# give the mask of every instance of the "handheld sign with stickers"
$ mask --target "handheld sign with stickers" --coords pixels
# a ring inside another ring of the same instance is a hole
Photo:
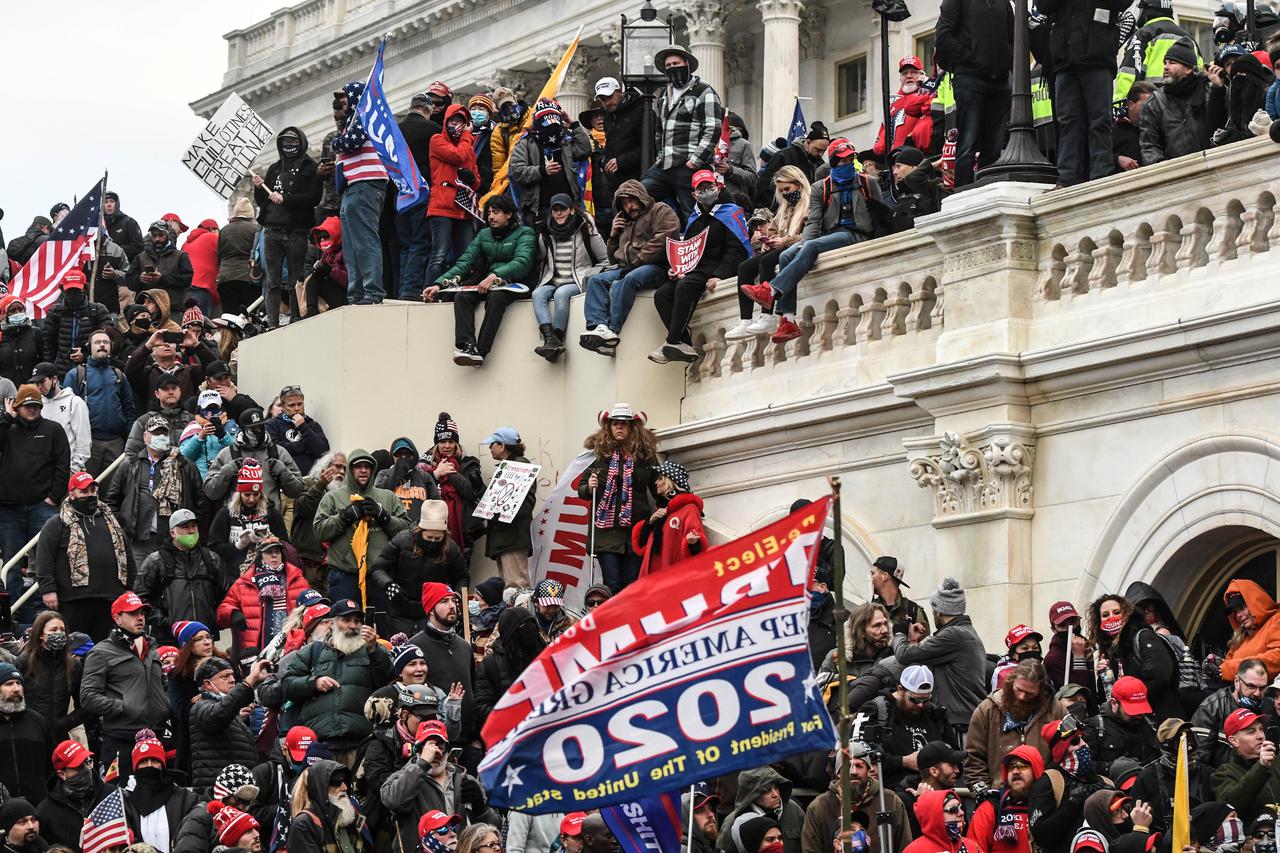
[[[504,523],[512,522],[527,494],[536,482],[541,465],[504,460],[498,464],[491,481],[473,513],[475,517],[489,519],[497,517]]]
[[[669,267],[677,277],[685,275],[695,269],[701,260],[708,238],[709,230],[703,230],[691,238],[683,240],[667,239],[666,248]]]

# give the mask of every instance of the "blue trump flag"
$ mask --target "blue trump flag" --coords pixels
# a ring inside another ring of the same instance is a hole
[[[619,843],[622,853],[663,853],[680,850],[682,823],[680,804],[680,794],[676,792],[640,798],[632,802],[601,808],[600,814]]]
[[[633,804],[717,776],[767,764],[793,753],[831,749],[836,737],[808,653],[808,590],[831,499],[824,498],[768,526],[641,579],[567,629],[525,669],[491,711],[481,734],[490,748],[478,769],[491,805],[534,813],[582,811],[624,803],[624,816],[636,823]],[[653,817],[646,818],[641,836],[654,832]],[[640,808],[639,816],[661,814]]]
[[[787,144],[789,145],[797,139],[806,136],[808,130],[807,125],[799,97],[796,97],[792,120],[787,133]]]
[[[383,84],[383,55],[386,43],[385,37],[380,43],[377,56],[367,84],[356,106],[356,115],[387,172],[389,178],[397,187],[397,211],[402,211],[419,203],[427,192],[421,173],[395,120],[394,114],[386,100]]]

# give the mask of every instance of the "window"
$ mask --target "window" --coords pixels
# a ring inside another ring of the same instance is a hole
[[[867,57],[863,54],[837,64],[836,75],[837,95],[836,100],[837,114],[840,118],[865,111],[866,107]]]
[[[1186,30],[1198,46],[1201,56],[1208,64],[1214,55],[1216,46],[1214,42],[1212,22],[1208,20],[1184,16],[1178,16],[1178,24]],[[1160,77],[1163,73],[1162,69],[1148,70],[1148,77]]]
[[[914,40],[914,54],[921,59],[924,64],[923,72],[927,75],[932,74],[933,56],[936,46],[936,36],[933,30],[916,36]]]

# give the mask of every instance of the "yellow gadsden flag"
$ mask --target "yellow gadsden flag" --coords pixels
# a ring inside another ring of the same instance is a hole
[[[573,57],[578,46],[582,28],[581,26],[554,69],[539,95],[539,99],[555,98],[559,87],[563,81],[567,68]],[[509,169],[510,153],[508,151],[508,158],[494,175],[490,191],[481,198],[479,206],[482,210],[488,199],[506,192],[509,185],[508,173]],[[517,142],[530,129],[534,112],[533,105],[530,105],[523,116],[519,130],[512,138]],[[515,142],[511,146],[514,150]]]
[[[1182,851],[1190,842],[1190,814],[1188,788],[1187,736],[1185,732],[1180,736],[1179,749],[1177,759],[1173,801],[1174,809],[1172,828],[1172,851]]]

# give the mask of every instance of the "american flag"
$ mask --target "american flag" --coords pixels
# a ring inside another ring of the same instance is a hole
[[[799,97],[797,97],[795,101],[792,120],[788,129],[787,140],[788,145],[795,141],[796,139],[806,137],[808,129]]]
[[[73,266],[92,256],[94,241],[101,227],[102,181],[99,181],[67,214],[10,283],[9,292],[28,305],[34,318],[39,318],[55,303],[61,294],[60,285],[63,278]]]
[[[97,853],[113,846],[126,845],[130,844],[130,833],[127,826],[122,792],[117,787],[93,809],[85,822],[81,832],[80,845],[84,853]]]

